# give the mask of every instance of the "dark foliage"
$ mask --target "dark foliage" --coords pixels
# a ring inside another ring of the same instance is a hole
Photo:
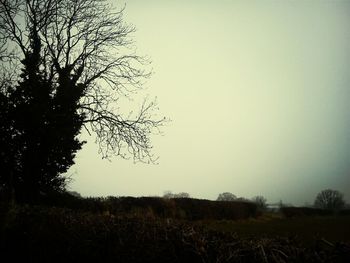
[[[81,148],[82,143],[75,138],[79,134],[83,121],[83,116],[77,113],[77,102],[84,90],[77,91],[77,87],[68,82],[62,80],[57,89],[53,88],[52,83],[46,80],[40,69],[40,54],[41,44],[36,32],[32,32],[30,50],[27,51],[25,59],[21,60],[22,66],[21,80],[15,88],[7,87],[7,95],[6,100],[3,104],[8,119],[3,130],[9,134],[7,140],[3,145],[1,152],[7,158],[0,160],[0,167],[6,167],[1,176],[1,182],[6,191],[15,191],[17,201],[25,200],[32,203],[41,194],[48,194],[49,192],[62,190],[65,185],[65,179],[61,176],[73,163],[75,152]]]
[[[230,219],[235,220],[240,219],[244,219],[257,216],[257,207],[255,204],[248,202],[244,202],[234,201],[230,202],[224,201],[214,201],[195,199],[181,198],[183,199],[174,199],[176,205],[183,214],[186,219],[194,220],[209,219]]]
[[[24,206],[20,207],[14,207],[9,211],[1,210],[0,251],[2,259],[9,258],[15,262],[347,262],[350,258],[350,247],[342,243],[332,244],[323,239],[308,248],[302,245],[294,238],[239,238],[236,234],[211,231],[202,226],[184,222],[174,221],[170,223],[166,220],[141,218],[127,218],[80,212],[59,208],[45,208],[38,206]]]
[[[221,219],[235,220],[242,219],[246,219],[252,217],[257,217],[259,213],[255,204],[250,202],[241,202],[237,201],[233,202],[215,201],[187,198],[179,198],[169,199],[157,197],[118,197],[96,198],[82,198],[74,196],[66,192],[62,193],[53,193],[43,196],[38,200],[37,204],[48,206],[64,207],[81,211],[102,214],[109,214],[117,216],[132,216],[154,218],[168,218],[186,220]]]

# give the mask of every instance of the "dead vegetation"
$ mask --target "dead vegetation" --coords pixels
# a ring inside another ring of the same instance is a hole
[[[260,236],[243,237],[234,232],[227,232],[209,229],[205,225],[186,220],[166,219],[135,216],[130,215],[126,217],[115,214],[104,214],[79,211],[63,208],[22,205],[6,210],[2,209],[1,220],[0,251],[3,258],[9,256],[15,261],[36,262],[69,262],[73,261],[120,262],[278,262],[349,262],[350,256],[350,248],[348,243],[333,242],[323,239],[316,240],[312,245],[306,246],[293,237],[282,237],[264,238]]]

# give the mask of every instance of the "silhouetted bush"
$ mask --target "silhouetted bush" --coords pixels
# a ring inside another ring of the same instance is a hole
[[[186,198],[172,198],[150,197],[123,197],[91,198],[82,198],[66,192],[44,195],[40,201],[36,204],[47,206],[63,207],[81,211],[103,214],[112,214],[118,216],[130,216],[166,218],[171,218],[189,220],[216,219],[225,219],[232,220],[245,219],[251,217],[255,217],[259,214],[256,204],[251,202],[237,201],[228,202],[222,201],[213,201],[200,199]]]

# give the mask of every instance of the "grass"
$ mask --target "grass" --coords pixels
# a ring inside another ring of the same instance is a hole
[[[83,261],[92,262],[197,262],[272,262],[280,263],[285,262],[350,262],[350,254],[349,229],[350,216],[334,217],[307,217],[285,218],[277,213],[266,213],[259,217],[236,221],[208,219],[195,221],[186,219],[167,218],[152,216],[140,213],[133,213],[129,214],[99,210],[93,212],[88,209],[84,210],[38,205],[18,205],[10,207],[0,207],[0,260],[11,257],[14,262],[77,262]]]
[[[262,238],[267,237],[272,238],[280,236],[281,237],[295,237],[305,244],[310,244],[316,240],[323,239],[327,240],[330,242],[350,242],[350,216],[325,216],[307,217],[285,218],[278,214],[267,213],[257,219],[253,219],[236,221],[224,220],[216,221],[210,220],[201,222],[202,225],[212,230],[226,232],[233,232],[243,237],[253,237],[253,236]]]

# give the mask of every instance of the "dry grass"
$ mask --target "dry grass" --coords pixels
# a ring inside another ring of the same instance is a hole
[[[306,245],[293,236],[274,235],[271,230],[279,224],[284,224],[284,228],[295,224],[272,215],[265,215],[259,219],[238,222],[213,220],[205,222],[181,221],[173,219],[166,219],[137,216],[119,216],[115,214],[102,213],[80,212],[64,208],[51,208],[39,206],[19,206],[2,213],[1,218],[0,252],[3,258],[10,256],[13,261],[34,262],[89,262],[93,261],[98,262],[279,262],[350,262],[350,248],[346,243],[334,242],[324,239],[315,239],[312,244]],[[320,224],[327,224],[331,221],[327,220]],[[271,236],[261,234],[270,232]]]
[[[333,242],[350,242],[350,216],[323,216],[307,217],[285,218],[280,214],[276,213],[267,213],[255,219],[253,218],[246,220],[233,221],[231,220],[204,221],[201,223],[209,229],[217,231],[230,232],[238,233],[241,236],[248,237],[252,237],[252,236],[264,238],[266,237],[273,238],[278,236],[283,237],[293,237],[297,239],[301,242],[307,245],[311,244],[316,240],[324,239]]]

